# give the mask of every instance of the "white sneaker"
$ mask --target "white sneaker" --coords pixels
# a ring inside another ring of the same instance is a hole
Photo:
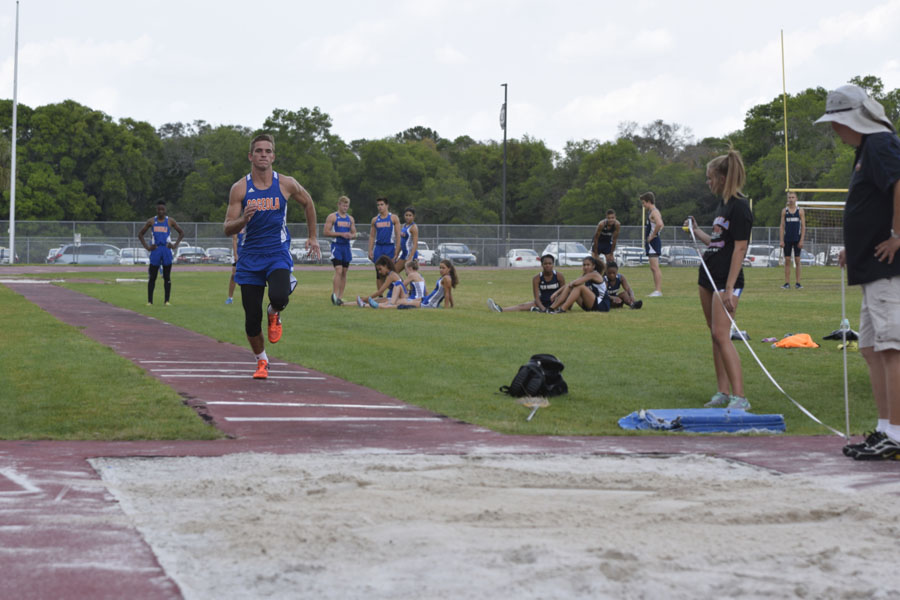
[[[655,291],[649,294],[648,293],[648,297],[660,297],[662,296],[662,292],[660,291]]]
[[[492,298],[488,298],[487,303],[491,310],[495,311],[496,312],[503,312],[502,308],[498,305],[496,303]]]

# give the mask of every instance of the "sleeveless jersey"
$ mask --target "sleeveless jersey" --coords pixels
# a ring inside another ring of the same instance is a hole
[[[409,247],[411,242],[411,237],[409,233],[409,228],[416,224],[415,223],[407,225],[403,225],[401,228],[400,241],[401,239],[401,256],[408,256],[411,251],[414,255],[416,251]]]
[[[392,216],[390,212],[386,217],[376,217],[375,225],[376,229],[376,236],[375,245],[388,245],[393,246],[395,242],[395,236],[394,227],[392,221]]]
[[[605,280],[599,283],[595,281],[589,281],[585,283],[591,290],[597,298],[598,303],[603,300],[607,293],[607,285]]]
[[[652,210],[648,212],[646,225],[645,228],[645,241],[653,231],[654,227],[654,224],[651,219]]]
[[[246,193],[242,203],[242,207],[255,206],[257,210],[245,227],[245,235],[242,246],[243,251],[253,254],[264,254],[290,247],[290,236],[287,229],[287,203],[280,190],[278,172],[273,172],[272,184],[268,189],[262,190],[255,189],[251,173],[246,176]]]
[[[426,284],[424,280],[418,281],[414,281],[410,282],[409,289],[409,299],[423,298],[426,293]]]
[[[155,218],[154,218],[152,230],[152,244],[155,244],[159,248],[165,248],[169,242],[170,238],[170,230],[168,216],[165,216],[162,222]]]
[[[621,287],[621,283],[622,275],[617,273],[614,279],[610,280],[607,277],[607,293],[611,295],[615,295],[620,291]]]
[[[801,222],[799,208],[793,213],[789,213],[789,209],[785,208],[784,211],[785,218],[784,229],[784,242],[799,242],[801,233]]]
[[[545,307],[549,307],[552,302],[551,297],[560,287],[558,276],[556,271],[554,270],[550,281],[545,280],[543,276],[543,272],[539,273],[539,285],[540,301]]]
[[[439,308],[440,305],[444,298],[445,293],[442,284],[442,278],[439,278],[436,283],[434,290],[427,295],[422,302],[421,307],[426,308]]]
[[[349,233],[351,230],[351,219],[349,214],[343,217],[342,218],[338,212],[334,213],[335,217],[333,231],[339,233]],[[350,240],[342,237],[332,238],[332,246],[350,246]]]

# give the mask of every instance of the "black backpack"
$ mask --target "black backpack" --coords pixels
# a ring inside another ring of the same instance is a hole
[[[532,356],[528,362],[520,367],[518,372],[509,386],[501,386],[500,391],[514,397],[555,396],[568,393],[568,387],[561,374],[565,366],[554,356],[547,354],[537,354]]]

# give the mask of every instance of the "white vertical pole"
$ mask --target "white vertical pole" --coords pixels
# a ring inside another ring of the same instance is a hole
[[[16,174],[16,155],[17,133],[17,83],[18,61],[18,42],[19,2],[17,0],[16,5],[16,23],[14,57],[13,107],[12,118],[11,143],[10,197],[9,253],[9,263],[14,264],[15,257],[16,253],[15,248],[15,196]]]

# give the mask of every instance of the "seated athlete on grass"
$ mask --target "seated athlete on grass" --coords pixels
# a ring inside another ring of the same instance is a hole
[[[370,306],[374,308],[378,308],[380,303],[385,303],[394,304],[408,295],[399,276],[394,270],[393,260],[385,254],[376,259],[375,268],[379,278],[380,284],[378,290],[373,294],[364,298],[357,296],[357,305],[360,307]],[[379,297],[386,292],[386,297]]]
[[[566,284],[563,274],[555,270],[555,260],[552,254],[547,254],[541,257],[542,271],[532,278],[533,301],[507,307],[499,307],[493,299],[488,298],[487,302],[490,308],[497,312],[527,311],[538,312],[546,312],[552,303],[551,298],[552,294]]]
[[[451,290],[455,288],[459,281],[455,268],[450,260],[445,259],[440,262],[439,268],[440,276],[435,285],[435,288],[423,298],[405,298],[394,304],[381,304],[379,308],[439,308],[442,303],[448,308],[454,308],[454,303]]]
[[[605,276],[607,283],[607,293],[610,299],[611,304],[611,308],[621,308],[626,305],[633,309],[640,309],[642,306],[642,300],[635,300],[633,292],[624,275],[618,273],[618,268],[617,263],[613,261],[609,261],[606,266],[606,271]]]
[[[412,300],[418,298],[423,298],[426,294],[426,283],[424,278],[419,271],[419,264],[417,258],[406,262],[404,266],[407,276],[402,282],[408,293],[408,299]]]
[[[576,303],[586,311],[608,312],[610,308],[610,299],[607,293],[607,285],[604,276],[604,264],[592,256],[583,258],[583,275],[575,280],[562,287],[554,293],[550,313],[562,313],[567,311]]]

